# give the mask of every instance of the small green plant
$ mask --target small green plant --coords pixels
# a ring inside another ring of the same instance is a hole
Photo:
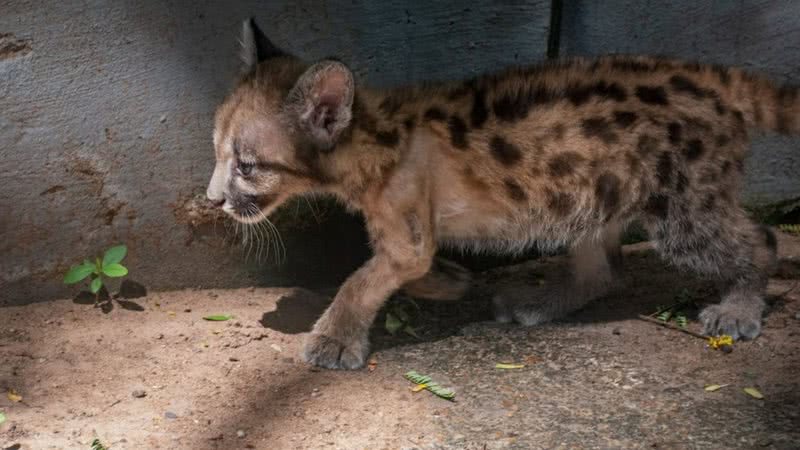
[[[99,304],[99,293],[104,284],[104,277],[115,278],[125,277],[129,272],[121,263],[127,253],[127,248],[124,244],[108,248],[102,258],[96,257],[94,263],[86,259],[82,264],[74,266],[68,271],[64,277],[64,283],[68,285],[75,284],[87,279],[89,280],[89,289],[91,293],[95,295],[95,302]]]
[[[111,448],[109,447],[104,446],[98,438],[96,438],[91,442],[91,446],[90,449],[93,450],[108,450]]]

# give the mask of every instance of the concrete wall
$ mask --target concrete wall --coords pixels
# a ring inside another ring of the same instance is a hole
[[[259,264],[253,254],[224,242],[225,226],[193,227],[185,223],[184,203],[203,190],[214,163],[210,137],[214,108],[228,90],[237,68],[237,42],[241,20],[254,14],[276,43],[309,61],[334,54],[350,64],[362,81],[381,86],[463,76],[522,61],[537,61],[544,54],[549,2],[540,0],[506,1],[501,7],[490,1],[463,2],[291,1],[282,2],[142,1],[4,1],[0,2],[0,234],[0,304],[33,301],[74,292],[61,286],[60,278],[69,265],[118,241],[129,244],[131,277],[151,288],[338,282],[366,256],[366,239],[355,220],[334,209],[320,225],[312,220],[299,227],[289,220],[282,228],[289,256],[283,265]]]
[[[800,83],[800,2],[792,0],[672,0],[614,0],[610,1],[566,0],[564,4],[562,54],[589,56],[606,53],[648,53],[678,56],[699,61],[734,65],[763,72],[782,82]],[[771,203],[789,199],[800,199],[800,139],[765,135],[755,140],[746,168],[746,186],[743,194],[745,201],[751,204]]]
[[[228,241],[223,224],[191,225],[184,204],[203,190],[213,164],[210,138],[213,109],[225,94],[238,67],[236,56],[240,20],[253,14],[277,44],[309,61],[334,54],[350,64],[362,82],[382,86],[467,76],[508,65],[536,61],[544,58],[550,13],[548,0],[488,1],[238,1],[45,1],[5,0],[0,2],[0,286],[0,305],[44,299],[73,292],[60,284],[61,275],[71,263],[116,242],[129,244],[131,276],[151,288],[264,284],[328,284],[340,280],[366,256],[365,237],[356,220],[333,208],[319,221],[285,220],[280,224],[289,252],[283,265],[262,262]],[[563,54],[593,54],[613,51],[666,53],[763,69],[781,79],[800,80],[799,3],[755,1],[690,2],[620,1],[565,1],[563,38]],[[769,201],[800,196],[798,141],[772,139],[759,143],[750,165],[748,194],[751,199]]]

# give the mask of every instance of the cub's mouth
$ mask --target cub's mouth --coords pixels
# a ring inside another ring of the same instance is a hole
[[[265,220],[272,211],[277,205],[277,195],[253,195],[243,194],[230,198],[226,198],[224,202],[221,206],[221,209],[236,220],[243,223],[252,224]]]

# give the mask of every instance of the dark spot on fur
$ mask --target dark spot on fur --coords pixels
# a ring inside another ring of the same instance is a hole
[[[501,137],[496,135],[490,140],[490,148],[492,156],[503,165],[508,166],[514,165],[516,163],[521,159],[522,155],[518,147]]]
[[[570,151],[557,154],[548,161],[548,173],[554,177],[561,177],[569,175],[573,173],[576,165],[585,159],[580,154]]]
[[[607,99],[621,102],[627,100],[627,94],[623,88],[617,83],[608,83],[605,81],[599,81],[593,84],[583,85],[574,84],[567,87],[565,94],[570,101],[576,106],[580,106],[588,101],[594,96],[603,99]]]
[[[733,115],[739,125],[743,127],[745,123],[745,121],[743,113],[739,110],[733,110]]]
[[[632,125],[637,119],[637,114],[633,112],[629,111],[614,111],[614,121],[619,127],[626,128]]]
[[[710,68],[718,75],[721,85],[722,84],[726,86],[730,84],[731,79],[729,70],[725,67],[720,65],[714,65]]]
[[[656,174],[660,185],[664,186],[668,185],[671,179],[672,173],[672,157],[670,153],[665,151],[666,152],[662,152],[658,159],[656,170]]]
[[[667,105],[668,101],[666,92],[663,87],[657,86],[652,87],[648,86],[638,86],[636,89],[636,95],[640,100],[642,102],[646,104],[659,105]]]
[[[397,113],[404,103],[402,98],[398,95],[389,95],[380,102],[378,108],[388,116],[391,117],[396,113]]]
[[[681,75],[673,75],[668,81],[675,92],[686,93],[698,99],[716,96],[714,92],[710,90],[701,88],[690,79]]]
[[[719,98],[718,98],[714,100],[715,111],[716,111],[718,115],[723,115],[727,112],[727,108],[725,106]]]
[[[472,108],[470,114],[470,121],[473,128],[481,128],[487,120],[489,115],[489,111],[486,102],[486,89],[477,89],[474,94],[474,98]]]
[[[428,121],[444,121],[448,118],[446,114],[441,108],[435,107],[431,107],[425,111],[424,115],[424,119]]]
[[[526,194],[519,184],[512,180],[508,178],[504,180],[504,184],[510,198],[515,201],[520,202],[527,200],[527,196]]]
[[[680,144],[682,137],[682,127],[680,123],[674,122],[670,122],[668,125],[668,139],[671,144]]]
[[[416,124],[417,116],[415,115],[411,115],[406,118],[403,123],[406,130],[410,132],[411,131],[415,128]]]
[[[568,215],[572,211],[574,204],[574,200],[570,194],[562,192],[554,192],[550,190],[546,190],[547,201],[547,205],[550,210],[558,216],[563,217]]]
[[[618,136],[614,133],[608,120],[602,117],[594,117],[582,121],[582,128],[584,136],[588,138],[597,137],[607,144],[611,144],[618,141]]]
[[[732,165],[731,161],[727,160],[726,160],[721,167],[721,172],[724,176],[725,175],[729,172]]]
[[[662,194],[654,194],[649,197],[646,203],[644,208],[645,212],[659,218],[664,219],[668,218],[669,208],[669,201],[668,197]]]
[[[556,123],[551,129],[551,134],[554,140],[560,140],[564,138],[565,130],[565,125],[561,123]]]
[[[707,194],[703,202],[703,210],[708,212],[714,210],[715,208],[716,203],[716,199],[714,195],[712,194]]]
[[[394,147],[398,144],[399,140],[399,134],[397,129],[393,129],[390,131],[378,131],[375,135],[376,142],[380,145],[387,147]]]
[[[610,173],[606,172],[599,177],[596,185],[595,194],[598,202],[601,206],[607,220],[615,213],[619,204],[620,192],[620,181],[618,177]]]
[[[730,141],[730,137],[726,135],[722,134],[718,135],[717,135],[715,139],[715,143],[717,147],[723,147],[727,145]]]
[[[520,120],[526,118],[531,107],[538,104],[544,104],[554,101],[555,97],[554,93],[542,86],[527,86],[519,92],[511,93],[507,93],[497,98],[493,103],[493,107],[495,114],[499,120],[509,122]]]
[[[659,149],[658,148],[659,141],[655,138],[651,136],[647,135],[641,135],[637,143],[637,150],[640,154],[645,155],[650,154]]]
[[[448,127],[451,137],[451,143],[455,148],[462,149],[467,149],[468,146],[467,135],[468,130],[467,125],[461,117],[454,115],[449,118]]]
[[[800,95],[800,88],[793,86],[781,86],[776,92],[776,105],[775,110],[776,130],[781,133],[786,134],[792,132],[792,123],[795,118],[793,115],[794,107]]]
[[[689,183],[689,181],[685,174],[683,172],[679,172],[678,174],[676,187],[676,191],[679,193],[684,193]]]
[[[688,161],[693,161],[700,157],[703,152],[704,148],[702,142],[698,139],[693,139],[688,141],[686,147],[683,152],[686,157]]]
[[[775,235],[769,227],[763,225],[760,227],[765,236],[765,243],[768,249],[774,252],[777,250],[777,240]]]

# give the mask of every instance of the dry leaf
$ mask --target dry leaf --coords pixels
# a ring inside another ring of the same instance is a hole
[[[375,370],[377,365],[377,360],[373,358],[368,361],[368,367],[367,365],[368,371],[370,371],[371,372]]]
[[[7,394],[8,399],[13,402],[16,403],[21,401],[22,400],[22,396],[17,393],[14,389],[8,389]]]
[[[762,399],[764,398],[760,391],[757,389],[752,387],[748,387],[743,389],[743,391],[752,397],[758,399]]]
[[[524,364],[504,363],[497,363],[495,366],[496,369],[520,369],[525,367],[525,365]]]
[[[412,392],[419,392],[423,390],[429,386],[426,384],[417,384],[419,385],[414,386],[411,388]]]

